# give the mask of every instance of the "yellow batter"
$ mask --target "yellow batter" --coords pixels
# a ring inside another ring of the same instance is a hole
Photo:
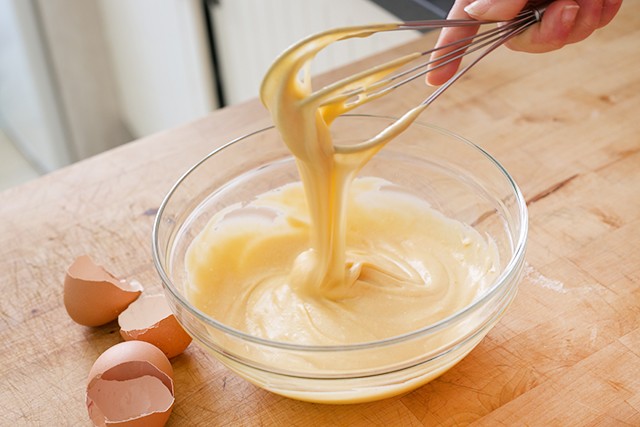
[[[340,93],[361,86],[366,87],[411,59],[412,55],[400,59],[395,64],[360,75],[351,82],[313,92],[307,66],[318,51],[337,40],[393,29],[393,25],[340,29],[315,36],[295,45],[278,58],[265,77],[261,90],[261,97],[284,141],[296,159],[302,183],[293,183],[264,194],[243,205],[233,206],[217,214],[190,245],[186,260],[190,283],[187,296],[195,306],[224,324],[260,337],[301,344],[346,344],[378,340],[416,330],[448,316],[470,303],[492,283],[498,270],[498,256],[495,246],[469,226],[447,218],[430,208],[428,204],[389,182],[369,177],[354,179],[357,173],[375,153],[413,122],[424,107],[417,107],[406,114],[390,129],[359,145],[335,147],[331,139],[330,125],[336,117],[370,99],[365,95],[353,96]]]

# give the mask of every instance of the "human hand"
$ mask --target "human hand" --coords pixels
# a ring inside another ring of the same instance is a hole
[[[506,45],[513,50],[536,53],[548,52],[585,39],[597,29],[607,25],[614,17],[622,4],[622,0],[553,0],[547,7],[541,21],[535,24],[522,34],[508,41]],[[463,19],[494,20],[499,21],[514,18],[527,4],[528,0],[456,0],[448,16],[449,19]],[[476,34],[479,27],[448,27],[441,31],[436,47]],[[461,61],[454,61],[427,73],[427,83],[436,86],[443,84],[457,71]],[[447,52],[441,50],[432,54],[431,60],[436,59]]]

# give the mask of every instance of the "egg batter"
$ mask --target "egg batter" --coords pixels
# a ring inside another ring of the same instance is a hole
[[[394,29],[392,25],[341,29],[314,36],[295,45],[278,58],[266,75],[261,88],[261,97],[284,141],[295,158],[301,180],[260,195],[254,200],[218,212],[192,243],[185,257],[189,279],[188,298],[196,307],[226,325],[262,338],[300,344],[326,345],[349,344],[383,339],[416,330],[449,316],[470,303],[492,283],[500,268],[496,246],[469,226],[445,217],[422,200],[390,182],[370,177],[355,178],[360,169],[388,142],[410,125],[425,107],[419,106],[409,111],[387,130],[368,141],[349,146],[334,146],[330,131],[331,123],[340,115],[371,99],[366,96],[339,96],[344,91],[361,85],[368,86],[402,65],[411,55],[356,79],[348,86],[330,87],[313,92],[308,65],[318,51],[338,40]]]

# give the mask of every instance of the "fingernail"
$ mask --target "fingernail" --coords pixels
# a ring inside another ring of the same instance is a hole
[[[490,2],[485,0],[477,0],[464,7],[464,11],[471,16],[480,17],[488,11],[490,7]]]
[[[572,25],[576,18],[578,12],[580,8],[578,5],[568,5],[564,6],[561,12],[561,21],[563,25],[568,26]]]

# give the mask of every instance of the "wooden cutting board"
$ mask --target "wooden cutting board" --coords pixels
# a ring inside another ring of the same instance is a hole
[[[304,403],[272,395],[238,378],[194,345],[173,361],[177,401],[169,425],[275,426],[354,425],[560,425],[640,425],[640,1],[627,0],[615,21],[584,42],[545,55],[528,55],[501,48],[431,106],[422,118],[467,137],[492,153],[516,179],[527,199],[530,212],[530,232],[527,265],[518,296],[501,321],[467,358],[435,381],[407,395],[367,404],[335,406]],[[116,323],[92,329],[71,322],[62,305],[62,282],[65,269],[77,255],[89,254],[118,276],[139,279],[148,290],[161,290],[151,262],[150,237],[154,213],[173,182],[191,165],[221,143],[268,124],[266,113],[256,100],[215,112],[195,122],[126,145],[0,194],[0,412],[3,425],[90,425],[83,400],[86,376],[97,355],[120,340]],[[362,111],[396,116],[424,98],[425,87],[420,83]],[[433,34],[423,40],[381,55],[386,58],[431,44]]]

